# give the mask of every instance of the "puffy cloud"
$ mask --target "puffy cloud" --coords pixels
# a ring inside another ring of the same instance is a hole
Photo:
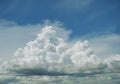
[[[112,69],[116,70],[119,69],[120,61],[120,56],[118,55],[103,59],[103,60],[96,56],[91,49],[91,48],[88,47],[88,41],[78,41],[75,43],[71,43],[69,39],[69,37],[70,31],[64,30],[64,29],[54,25],[50,25],[52,26],[46,26],[41,30],[39,34],[37,34],[37,38],[35,40],[28,42],[24,48],[20,48],[16,51],[12,60],[8,62],[4,62],[1,66],[1,72],[8,73],[22,74],[29,75],[74,75],[72,74],[76,75],[78,74],[84,76],[92,74],[98,74],[104,71]]]
[[[105,62],[109,68],[116,69],[114,68],[120,69],[120,55],[114,55],[116,56],[112,56],[106,59],[105,58]]]
[[[4,20],[0,20],[0,48],[1,46],[0,51],[0,55],[1,61],[6,60],[10,60],[13,55],[13,54],[16,50],[16,49],[20,47],[24,47],[27,42],[34,39],[39,32],[43,27],[43,26],[47,25],[51,25],[51,24],[55,26],[59,26],[63,24],[57,21],[53,22],[47,21],[49,20],[44,20],[42,23],[42,20],[40,25],[40,23],[36,24],[31,24],[21,25],[13,21]],[[64,32],[65,33],[60,35],[63,35],[67,33]]]
[[[94,59],[92,51],[88,48],[87,47],[87,41],[83,42],[78,41],[78,42],[70,46],[69,43],[68,41],[67,43],[68,36],[70,32],[67,32],[66,30],[58,28],[54,26],[45,26],[37,36],[39,36],[33,41],[28,42],[24,48],[20,48],[16,51],[15,55],[15,59],[11,61],[13,62],[12,65],[13,70],[28,69],[32,69],[37,68],[41,70],[45,70],[49,72],[53,72],[54,71],[62,73],[73,73],[77,71],[73,69],[76,67],[76,65],[80,67],[80,66],[84,66],[85,63],[95,61],[91,59]],[[72,72],[70,71],[73,70]],[[88,61],[85,61],[86,60]],[[18,63],[15,63],[16,62]],[[60,66],[62,67],[59,67]],[[71,68],[68,68],[69,67]]]
[[[120,59],[120,55],[115,55],[104,58],[100,58],[100,57],[94,54],[93,50],[89,47],[89,43],[87,40],[83,41],[77,40],[79,41],[74,41],[74,42],[69,39],[69,34],[70,36],[71,31],[66,30],[60,26],[55,24],[51,24],[47,26],[46,25],[45,23],[44,27],[40,25],[40,30],[41,30],[37,35],[36,39],[27,43],[26,42],[26,46],[22,48],[18,48],[18,50],[14,53],[14,57],[9,61],[7,61],[3,62],[0,66],[0,83],[19,83],[17,84],[26,83],[31,83],[31,82],[35,84],[40,83],[45,84],[52,83],[60,83],[65,84],[71,82],[71,84],[79,83],[80,82],[84,84],[84,83],[88,83],[88,82],[92,84],[96,83],[95,79],[96,80],[101,84],[102,83],[109,83],[107,84],[113,83],[118,84],[119,80]],[[110,38],[106,39],[106,43],[111,39],[119,39],[115,37],[116,38]],[[93,41],[96,43],[95,37],[94,40],[92,39],[89,41]],[[101,37],[101,41],[105,42],[103,41]],[[30,77],[27,76],[30,75]]]

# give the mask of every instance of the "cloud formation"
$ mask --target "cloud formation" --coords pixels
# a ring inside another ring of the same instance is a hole
[[[104,72],[112,72],[114,71],[119,72],[120,66],[119,68],[120,62],[120,55],[113,56],[103,59],[102,59],[95,55],[91,49],[88,45],[88,41],[86,40],[82,42],[83,41],[77,41],[73,43],[69,40],[69,37],[70,31],[68,31],[55,25],[50,25],[52,26],[46,26],[37,34],[37,38],[35,40],[28,42],[24,48],[20,48],[16,51],[12,60],[8,62],[4,62],[1,66],[0,64],[1,70],[0,68],[1,73],[7,74],[11,74],[30,75],[55,75],[53,76],[62,75],[74,75],[85,76],[93,74],[100,74]]]
[[[31,84],[29,83],[38,84],[68,84],[75,84],[79,83],[86,84],[96,84],[96,80],[98,84],[104,83],[113,84],[119,84],[120,80],[120,73],[119,75],[120,67],[120,56],[119,54],[115,55],[109,54],[109,56],[102,58],[98,55],[104,55],[96,53],[95,55],[96,51],[100,53],[102,49],[106,50],[107,53],[112,52],[110,48],[110,47],[114,47],[115,51],[118,47],[117,46],[119,43],[119,35],[108,35],[98,36],[91,38],[90,37],[83,41],[82,37],[82,41],[70,38],[71,31],[67,30],[58,22],[51,24],[48,22],[43,25],[33,25],[21,26],[13,22],[7,22],[2,21],[0,25],[0,29],[5,32],[8,31],[17,32],[18,34],[22,32],[22,34],[27,33],[29,29],[30,30],[32,30],[28,32],[35,32],[34,28],[40,30],[40,31],[35,39],[26,43],[25,47],[19,48],[16,51],[9,61],[5,60],[4,62],[1,62],[0,69],[0,83],[9,84]],[[108,46],[104,46],[103,48],[99,47],[105,45],[104,44]],[[29,35],[31,36],[36,34],[36,33]],[[16,30],[16,29],[20,31],[18,32]],[[1,56],[1,61],[2,61],[2,57]],[[18,37],[16,34],[16,38]]]
[[[101,34],[97,36],[95,36],[95,35],[91,37],[89,37],[86,39],[90,41],[90,45],[92,48],[94,52],[95,54],[96,52],[96,55],[105,58],[103,57],[108,57],[112,55],[119,54],[120,54],[119,50],[120,52],[120,48],[118,47],[120,44],[120,35],[116,34]]]

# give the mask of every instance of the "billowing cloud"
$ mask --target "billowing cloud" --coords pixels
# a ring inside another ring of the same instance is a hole
[[[37,37],[35,40],[28,42],[24,48],[20,48],[16,51],[14,56],[12,60],[8,62],[2,64],[1,66],[3,70],[1,70],[6,72],[4,73],[13,73],[31,75],[64,75],[81,74],[81,73],[85,75],[88,74],[93,74],[97,72],[98,74],[102,72],[107,69],[115,69],[115,70],[120,68],[119,66],[120,64],[120,57],[119,55],[106,58],[103,60],[102,60],[94,54],[92,50],[88,47],[88,41],[82,41],[84,42],[78,41],[72,44],[69,40],[69,36],[70,32],[56,26],[45,26],[37,36]]]
[[[46,25],[38,26],[40,27],[40,31],[37,35],[36,39],[33,40],[28,42],[25,47],[21,48],[18,48],[14,54],[14,56],[8,61],[4,61],[0,66],[0,83],[19,83],[30,83],[29,80],[32,80],[33,83],[46,83],[50,82],[55,83],[61,83],[65,84],[69,82],[72,78],[73,79],[75,80],[70,82],[75,83],[81,82],[84,83],[87,82],[83,80],[87,79],[91,84],[95,83],[94,78],[94,76],[96,80],[100,81],[100,83],[104,81],[110,84],[110,80],[115,79],[116,79],[113,83],[118,84],[119,80],[119,73],[118,75],[120,68],[120,55],[115,55],[102,58],[98,56],[94,53],[94,49],[91,49],[87,40],[83,41],[77,40],[78,41],[71,40],[69,36],[70,36],[71,31],[67,30],[66,30],[62,27],[55,24]],[[97,43],[99,42],[97,38],[93,39],[95,40],[91,39],[90,41]],[[107,40],[116,39],[117,39],[116,36],[114,38],[110,38],[106,39],[106,43],[110,41]],[[101,36],[101,41],[105,42],[103,41]],[[27,77],[29,76],[34,76],[32,77]],[[38,76],[40,77],[38,79],[37,75]]]
[[[4,20],[0,20],[0,48],[1,46],[0,51],[0,55],[1,61],[3,60],[7,60],[11,59],[11,58],[13,54],[16,50],[16,49],[20,47],[24,47],[27,42],[35,38],[37,33],[39,33],[39,32],[43,27],[43,26],[52,24],[51,23],[50,21],[46,20],[42,22],[42,20],[40,25],[40,23],[38,24],[33,24],[21,25],[13,21]],[[59,25],[62,25],[62,23],[56,21],[56,22],[51,25],[55,25],[53,26],[57,25],[55,26]]]

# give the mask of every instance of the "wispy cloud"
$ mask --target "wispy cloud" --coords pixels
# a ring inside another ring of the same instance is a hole
[[[109,33],[103,33],[99,34],[95,34],[91,35],[93,34],[89,34],[86,36],[81,37],[84,39],[87,39],[90,43],[90,45],[95,53],[99,56],[102,57],[106,57],[117,54],[120,54],[119,50],[120,52],[119,44],[120,46],[120,35],[119,34]]]
[[[2,59],[6,59],[11,58],[11,57],[16,49],[18,48],[16,47],[24,46],[26,42],[30,40],[31,38],[32,40],[35,35],[36,37],[36,34],[40,31],[41,27],[41,26],[40,24],[30,25],[29,24],[27,25],[22,26],[12,21],[2,20],[0,20],[0,47],[1,45],[0,51],[1,55],[0,53],[0,57],[2,57]]]

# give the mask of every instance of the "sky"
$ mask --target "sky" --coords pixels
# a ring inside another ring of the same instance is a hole
[[[51,0],[53,1],[47,0],[1,0],[0,3],[0,19],[4,19],[9,21],[13,21],[16,22],[21,25],[32,24],[40,23],[43,20],[47,19],[53,21],[57,20],[62,22],[65,24],[66,28],[69,28],[73,30],[73,35],[77,36],[89,33],[103,32],[118,33],[119,35],[120,31],[120,28],[119,30],[120,24],[120,10],[119,12],[120,5],[120,1],[118,0]]]
[[[120,10],[119,12],[120,6],[120,0],[0,0],[0,84],[24,84],[28,83],[39,84],[79,84],[77,83],[86,84],[104,84],[102,83],[109,84],[120,84]]]
[[[44,24],[45,20],[47,20],[53,23],[57,21],[64,25],[64,28],[72,31],[70,38],[72,39],[76,39],[77,38],[90,40],[91,43],[96,41],[96,45],[93,45],[93,47],[97,45],[100,49],[98,49],[98,51],[95,49],[98,54],[99,52],[99,54],[105,50],[107,51],[112,50],[116,53],[117,52],[118,53],[120,42],[119,38],[120,30],[120,10],[119,12],[120,5],[120,1],[118,0],[51,0],[4,0],[0,0],[0,47],[1,45],[0,52],[0,56],[4,58],[10,57],[8,56],[13,54],[13,53],[17,48],[25,46],[25,43],[31,40],[33,40],[41,28],[40,27],[41,24]],[[107,46],[104,49],[102,49],[100,48],[103,44]],[[117,49],[113,50],[113,46]],[[107,54],[111,52],[106,52]]]

